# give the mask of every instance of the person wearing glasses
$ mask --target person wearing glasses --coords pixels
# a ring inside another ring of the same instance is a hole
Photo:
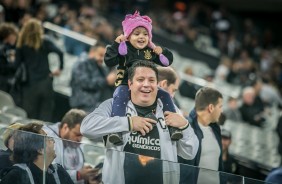
[[[52,125],[45,125],[43,128],[46,133],[50,136],[56,138],[55,148],[57,156],[54,161],[54,162],[62,165],[67,171],[71,177],[74,183],[83,183],[91,178],[95,177],[99,170],[93,168],[89,165],[84,165],[85,160],[84,158],[84,154],[80,146],[80,143],[82,139],[82,135],[80,131],[81,123],[86,115],[86,111],[79,109],[71,109],[64,115],[61,121]]]
[[[19,129],[14,135],[14,147],[12,155],[12,158],[15,164],[10,168],[3,172],[1,176],[1,184],[40,184],[44,183],[49,184],[58,184],[63,183],[74,184],[69,175],[61,165],[52,163],[56,156],[54,148],[54,144],[55,142],[53,138],[47,136],[44,130],[42,129],[43,125],[37,122],[33,122],[19,128]]]

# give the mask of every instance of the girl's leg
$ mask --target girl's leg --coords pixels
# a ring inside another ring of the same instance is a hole
[[[126,114],[126,107],[129,100],[130,99],[129,96],[128,86],[126,85],[121,85],[116,88],[116,89],[113,96],[113,101],[111,117],[118,116],[125,116]],[[120,133],[114,133],[109,135],[109,141],[114,144],[118,145],[123,143],[122,136],[122,134]]]
[[[129,91],[128,86],[124,85],[119,85],[114,92],[113,97],[113,101],[111,117],[118,116],[125,116],[126,112],[126,107],[128,102],[130,98],[129,97]]]

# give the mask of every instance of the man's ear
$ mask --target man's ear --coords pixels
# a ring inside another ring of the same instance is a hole
[[[44,153],[44,149],[42,148],[43,149],[39,149],[37,152],[41,155],[45,154]]]
[[[69,128],[67,124],[68,123],[64,123],[62,127],[62,131],[64,131],[61,133],[66,134],[64,133],[68,132]]]
[[[62,129],[68,129],[68,127],[67,123],[64,123]]]
[[[214,106],[213,104],[209,104],[208,107],[208,109],[210,113],[213,112]]]
[[[159,82],[159,87],[164,88],[168,87],[167,86],[167,80],[163,80]]]
[[[132,80],[128,80],[128,86],[130,90],[131,88],[132,82],[130,81]]]

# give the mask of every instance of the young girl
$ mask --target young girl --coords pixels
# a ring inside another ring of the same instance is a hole
[[[148,60],[162,66],[166,66],[170,65],[173,61],[173,55],[167,48],[163,48],[155,45],[152,41],[152,23],[151,19],[147,16],[141,16],[137,10],[133,15],[126,15],[125,19],[122,23],[124,35],[122,34],[116,38],[114,43],[110,46],[107,47],[107,49],[104,60],[106,65],[111,67],[118,65],[117,79],[115,84],[117,87],[115,91],[113,96],[114,98],[112,112],[111,116],[124,116],[125,114],[127,102],[129,101],[128,81],[127,70],[135,61],[140,60]],[[164,105],[164,111],[168,111],[175,112],[174,105],[170,96],[168,93],[161,89],[158,89],[158,96],[162,101]],[[172,140],[180,140],[183,136],[181,131],[177,129],[170,127],[170,134]],[[109,141],[115,144],[122,144],[122,135],[118,134],[109,134]]]

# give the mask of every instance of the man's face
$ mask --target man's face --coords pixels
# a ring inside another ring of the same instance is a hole
[[[128,80],[129,88],[131,91],[131,99],[134,104],[141,106],[149,106],[153,104],[155,102],[157,94],[157,79],[156,74],[153,69],[145,67],[139,67],[135,69],[135,74],[132,81]]]
[[[222,105],[223,107],[222,102],[223,104],[222,100],[223,101],[221,97],[220,99],[219,97],[218,102],[214,107],[211,113],[211,122],[218,122],[221,114],[222,112]]]
[[[176,95],[175,94],[179,87],[179,80],[177,79],[174,84],[167,85],[167,81],[166,80],[162,82],[162,80],[159,84],[159,86],[169,93],[172,98]]]
[[[93,54],[95,61],[96,59],[97,64],[101,66],[103,64],[104,58],[104,57],[106,50],[104,47],[98,47],[94,52],[93,50]]]
[[[17,35],[13,34],[11,34],[7,37],[6,42],[11,45],[15,45],[17,39]]]
[[[14,145],[14,138],[15,137],[11,136],[8,141],[8,148],[12,151],[13,151]]]
[[[81,142],[82,136],[81,132],[80,131],[80,124],[75,124],[77,125],[73,128],[72,129],[67,126],[67,124],[64,124],[62,128],[61,137],[63,139],[69,140],[74,142],[67,142],[67,145],[74,147],[76,147],[80,145],[75,142]]]
[[[247,93],[243,94],[243,102],[248,105],[252,105],[254,103],[255,97],[255,92],[253,91],[248,91],[250,92],[245,92]]]
[[[51,162],[56,158],[55,147],[54,148],[55,140],[51,137],[47,136],[47,135],[45,131],[43,130],[41,130],[41,134],[48,137],[46,137],[46,152],[45,152],[47,156],[47,157]]]

